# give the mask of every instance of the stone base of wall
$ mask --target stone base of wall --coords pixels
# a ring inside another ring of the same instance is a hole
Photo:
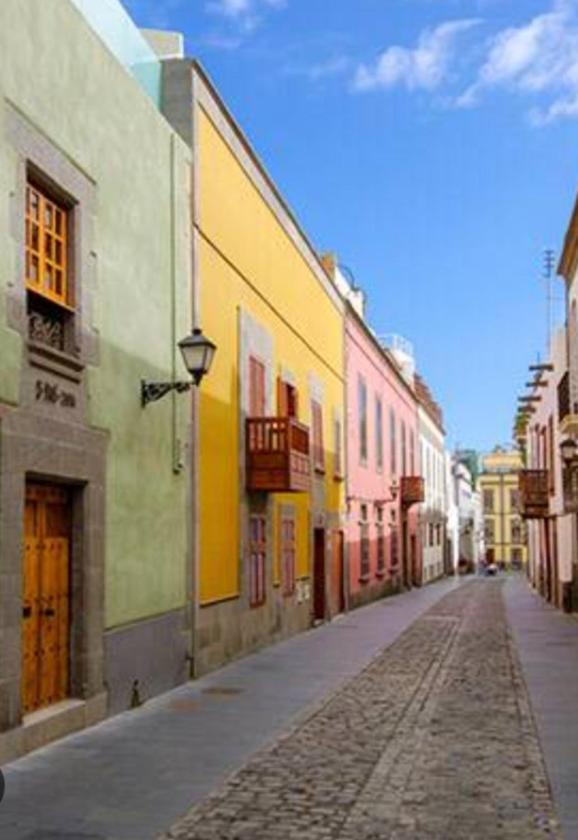
[[[374,601],[399,593],[402,589],[401,584],[397,581],[389,580],[374,584],[362,586],[357,592],[349,594],[349,605],[350,609],[355,609],[368,604]]]
[[[198,615],[195,675],[200,676],[213,670],[232,660],[254,651],[262,647],[290,637],[311,627],[311,600],[306,600],[299,604],[294,601],[288,608],[289,598],[285,598],[279,590],[275,590],[274,597],[261,607],[253,608],[248,607],[241,598],[201,607]]]
[[[105,692],[86,700],[68,700],[25,717],[21,725],[0,734],[0,765],[5,764],[60,738],[95,724],[105,718],[107,713],[107,698]]]
[[[186,610],[182,609],[144,620],[106,632],[104,641],[105,653],[105,680],[109,695],[108,714],[114,714],[130,709],[133,702],[133,688],[137,680],[138,699],[143,702],[157,695],[170,690],[186,681],[190,675],[190,666],[187,656],[191,649],[191,633]]]

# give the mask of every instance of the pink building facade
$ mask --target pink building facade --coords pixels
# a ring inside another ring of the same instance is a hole
[[[401,478],[420,475],[417,405],[411,372],[403,371],[391,352],[383,347],[352,306],[348,304],[345,325],[347,448],[347,517],[348,607],[354,607],[411,586],[420,579],[420,542],[418,538],[418,504],[410,507],[402,503]]]

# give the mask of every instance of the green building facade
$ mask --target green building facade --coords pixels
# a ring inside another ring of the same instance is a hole
[[[191,395],[174,393],[143,409],[140,399],[141,380],[171,380],[185,377],[176,342],[191,330],[190,152],[161,115],[155,100],[156,58],[115,0],[4,0],[0,5],[0,762],[187,679],[190,642],[191,567],[189,522]]]

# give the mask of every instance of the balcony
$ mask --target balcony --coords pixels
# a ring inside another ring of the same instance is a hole
[[[520,514],[527,519],[537,519],[546,518],[549,514],[549,501],[548,470],[522,470],[519,474],[519,496]]]
[[[558,384],[558,411],[560,432],[564,435],[574,435],[578,434],[578,404],[572,399],[570,374],[567,370]]]
[[[246,446],[247,490],[252,491],[287,493],[297,492],[309,492],[311,483],[309,429],[292,418],[267,417],[247,418],[246,425]]]
[[[423,477],[419,476],[403,476],[401,479],[401,502],[402,506],[407,507],[417,503],[421,503],[425,501],[425,486]]]

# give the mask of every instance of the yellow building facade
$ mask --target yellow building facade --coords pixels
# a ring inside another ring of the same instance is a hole
[[[193,147],[193,187],[195,300],[193,318],[219,347],[210,373],[197,396],[192,498],[196,500],[193,522],[197,577],[194,582],[195,620],[195,672],[201,673],[271,640],[288,636],[330,616],[343,606],[343,538],[344,318],[342,301],[310,243],[239,128],[197,63],[168,61],[164,79],[168,116]],[[188,124],[183,116],[190,103],[193,118]]]
[[[484,521],[485,551],[486,560],[508,568],[524,566],[527,561],[526,528],[519,512],[519,472],[522,467],[522,460],[519,452],[506,450],[498,447],[491,453],[482,458],[482,472],[479,478],[479,488],[482,498]]]

